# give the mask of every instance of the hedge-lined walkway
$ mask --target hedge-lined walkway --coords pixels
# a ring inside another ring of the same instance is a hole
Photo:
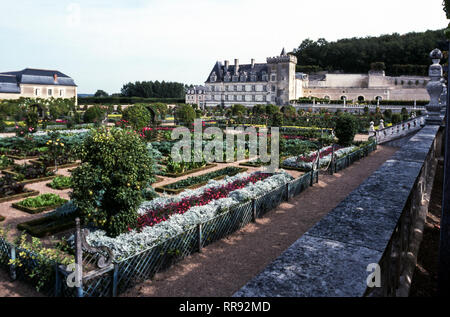
[[[231,296],[277,257],[311,227],[330,211],[352,191],[394,154],[397,148],[379,146],[377,151],[340,172],[334,175],[321,175],[318,183],[287,203],[282,203],[277,209],[270,212],[263,218],[257,220],[257,224],[250,224],[229,237],[204,248],[202,253],[195,253],[169,269],[165,272],[157,274],[153,280],[145,282],[129,290],[122,296],[154,296],[161,297],[168,296],[189,297],[206,296]]]

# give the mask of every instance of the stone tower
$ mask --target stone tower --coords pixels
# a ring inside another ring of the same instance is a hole
[[[296,68],[297,60],[295,56],[286,54],[284,47],[280,55],[281,56],[271,57],[267,58],[267,63],[269,78],[269,82],[273,96],[275,94],[275,100],[271,100],[271,103],[278,105],[287,105],[291,100],[295,99]]]

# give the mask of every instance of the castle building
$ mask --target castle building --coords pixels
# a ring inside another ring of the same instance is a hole
[[[56,70],[47,70],[26,68],[26,69],[20,71],[6,72],[0,73],[0,100],[9,99],[18,99],[22,97],[29,98],[40,98],[44,99],[53,98],[74,98],[77,102],[77,86],[72,78]]]
[[[284,48],[279,56],[267,58],[266,63],[256,63],[253,58],[250,64],[239,64],[239,60],[235,58],[234,65],[230,65],[229,61],[217,62],[211,71],[205,83],[206,91],[206,99],[205,106],[212,107],[219,105],[226,106],[230,106],[234,104],[240,104],[251,107],[257,104],[266,104],[287,105],[290,101],[301,97],[304,84],[302,74],[296,74],[297,57],[286,54]]]
[[[297,57],[287,54],[283,48],[280,56],[268,57],[265,63],[256,63],[253,58],[250,64],[240,65],[238,59],[234,60],[234,65],[230,65],[229,61],[216,62],[205,83],[206,91],[206,96],[205,106],[212,107],[219,105],[227,107],[236,104],[240,104],[251,107],[257,104],[273,104],[281,106],[295,103],[300,97],[314,97],[332,100],[344,100],[356,102],[363,102],[371,100],[406,100],[410,101],[419,100],[430,100],[426,88],[429,78],[420,76],[402,76],[394,77],[386,76],[384,71],[371,71],[367,74],[335,74],[324,72],[310,75],[296,72]]]
[[[195,86],[191,88],[187,88],[186,92],[185,101],[186,104],[194,105],[198,105],[199,108],[204,108],[205,106],[206,91],[206,87],[204,86]]]

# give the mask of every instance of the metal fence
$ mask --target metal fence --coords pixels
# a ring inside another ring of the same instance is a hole
[[[344,157],[336,160],[330,164],[329,170],[330,174],[337,172],[346,168],[362,158],[368,156],[369,154],[377,149],[377,145],[376,141],[373,142],[361,148],[354,152],[350,153]]]

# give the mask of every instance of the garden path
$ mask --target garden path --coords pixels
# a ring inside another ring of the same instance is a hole
[[[122,296],[141,297],[145,296],[158,297],[168,297],[231,296],[268,265],[311,227],[335,207],[388,159],[396,152],[397,148],[383,146],[379,146],[377,150],[367,157],[334,175],[321,175],[319,182],[288,202],[283,203],[275,210],[268,213],[254,224],[250,224],[230,236],[204,248],[202,253],[195,253],[162,273],[157,274],[153,280],[144,282],[129,290]]]

